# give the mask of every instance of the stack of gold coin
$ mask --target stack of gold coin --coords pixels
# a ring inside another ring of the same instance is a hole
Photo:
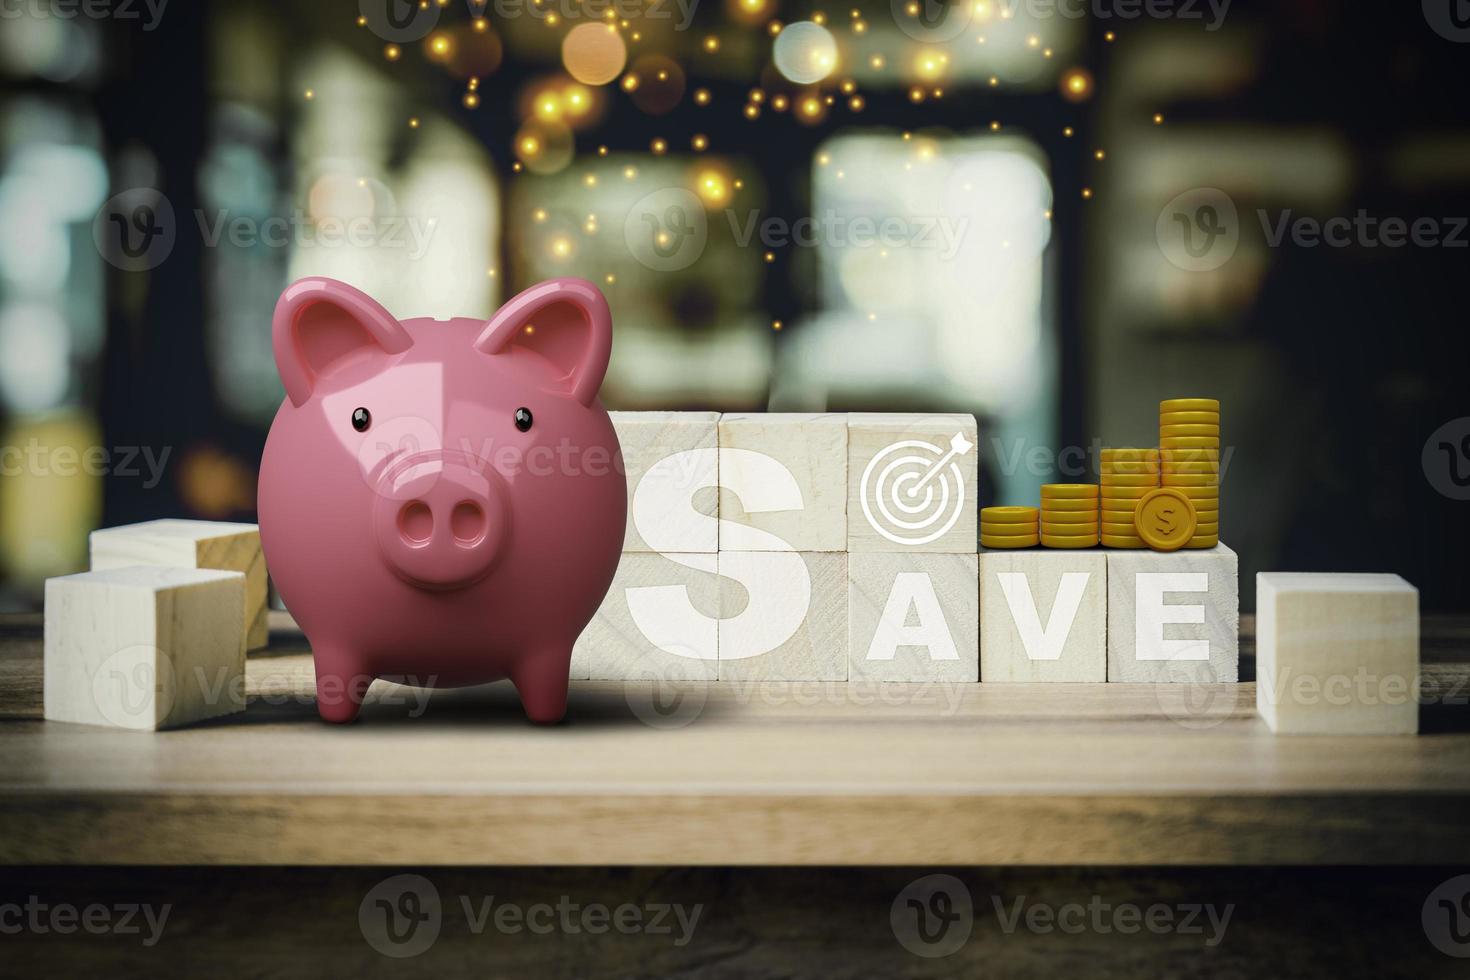
[[[983,507],[981,511],[980,540],[982,546],[989,549],[1013,549],[1034,547],[1039,544],[1039,512],[1037,508],[1016,506]]]
[[[1162,401],[1160,407],[1160,461],[1162,486],[1178,489],[1191,499],[1197,513],[1197,526],[1194,537],[1184,547],[1193,549],[1212,548],[1218,544],[1218,517],[1220,492],[1220,406],[1218,400],[1206,398],[1182,398]]]
[[[1101,492],[1101,509],[1100,542],[1105,548],[1144,549],[1148,546],[1137,533],[1134,516],[1138,501],[1146,494],[1159,486],[1159,449],[1106,448],[1101,451],[1100,466]]]
[[[1040,530],[1041,545],[1048,548],[1075,549],[1096,547],[1099,542],[1099,487],[1094,484],[1048,484],[1041,487]]]

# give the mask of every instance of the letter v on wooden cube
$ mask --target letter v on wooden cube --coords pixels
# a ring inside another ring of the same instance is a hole
[[[980,582],[981,682],[1105,682],[1107,671],[1107,555],[1100,551],[982,551],[979,556]]]

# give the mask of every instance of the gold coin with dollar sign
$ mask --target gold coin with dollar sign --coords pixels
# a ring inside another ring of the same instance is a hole
[[[1134,521],[1139,537],[1154,550],[1166,552],[1176,551],[1190,543],[1195,534],[1197,517],[1193,501],[1184,493],[1174,488],[1162,487],[1151,492],[1138,502]]]

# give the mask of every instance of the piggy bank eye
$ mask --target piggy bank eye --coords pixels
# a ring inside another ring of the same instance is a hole
[[[368,410],[364,407],[358,407],[353,412],[351,418],[351,422],[355,430],[359,432],[363,432],[367,430],[371,423],[371,416]]]
[[[533,422],[533,416],[529,409],[521,407],[516,410],[514,417],[514,421],[518,430],[525,432],[531,429]]]

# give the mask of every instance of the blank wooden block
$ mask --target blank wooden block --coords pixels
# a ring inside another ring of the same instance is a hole
[[[258,527],[254,524],[166,519],[97,530],[90,535],[90,569],[97,571],[143,564],[233,571],[245,574],[244,617],[244,643],[247,650],[262,648],[268,644],[267,612],[268,604],[267,571],[261,547]]]
[[[1107,678],[1107,555],[1104,551],[988,550],[979,553],[980,591],[980,678],[982,682],[1104,682]]]
[[[601,607],[574,646],[571,664],[571,677],[596,680],[662,679],[673,680],[699,679],[714,680],[718,675],[718,622],[721,602],[716,554],[669,554],[625,553]]]
[[[979,620],[978,567],[976,554],[849,554],[849,679],[856,680],[976,682],[979,678]]]
[[[848,556],[842,553],[719,552],[721,602],[719,630],[719,680],[814,680],[845,681],[848,677]]]
[[[711,412],[611,412],[626,472],[629,510],[623,550],[627,552],[682,553],[715,553],[718,549],[717,496],[719,414]]]
[[[848,416],[848,551],[853,552],[949,553],[975,555],[978,542],[978,508],[977,495],[978,425],[973,415],[908,415],[856,414]]]
[[[848,428],[846,416],[835,414],[724,414],[719,421],[721,550],[839,552],[847,551],[847,452]]]
[[[1113,682],[1147,682],[1206,683],[1238,681],[1239,656],[1238,637],[1239,616],[1238,560],[1234,551],[1222,544],[1213,548],[1165,553],[1149,551],[1108,551],[1108,681]]]
[[[1394,574],[1258,573],[1257,580],[1257,709],[1272,731],[1281,734],[1367,735],[1372,734],[1414,734],[1418,731],[1419,625],[1418,590]]]
[[[149,730],[171,727],[244,710],[243,598],[246,576],[238,572],[145,565],[90,572],[47,580],[45,587],[44,667],[44,715],[49,720]]]

